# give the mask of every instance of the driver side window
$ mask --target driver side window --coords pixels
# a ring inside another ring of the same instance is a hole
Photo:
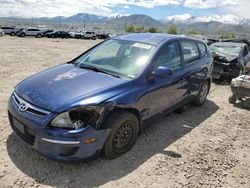
[[[178,42],[174,42],[167,44],[161,48],[158,56],[155,62],[155,67],[164,66],[170,68],[172,70],[176,70],[180,68],[181,66],[181,60],[180,51],[179,47]]]

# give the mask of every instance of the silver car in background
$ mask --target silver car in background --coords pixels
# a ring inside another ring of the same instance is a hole
[[[40,38],[44,36],[43,33],[44,31],[39,29],[35,29],[31,28],[33,29],[24,29],[19,32],[18,33],[17,35],[21,37],[30,36],[34,36],[38,38]]]
[[[15,36],[19,29],[18,29],[14,27],[13,27],[3,26],[5,27],[1,27],[2,31],[6,34],[13,36]]]

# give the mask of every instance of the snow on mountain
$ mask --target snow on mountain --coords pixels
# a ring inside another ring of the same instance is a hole
[[[164,22],[184,23],[190,24],[200,22],[210,22],[214,21],[226,24],[238,25],[250,23],[250,21],[246,19],[238,17],[238,16],[233,15],[229,14],[225,15],[214,15],[208,16],[194,17],[189,14],[185,14],[181,15],[178,15],[170,16],[164,19]]]
[[[170,16],[165,19],[166,22],[184,22],[191,19],[193,17],[189,14],[183,14],[181,15],[176,15]]]

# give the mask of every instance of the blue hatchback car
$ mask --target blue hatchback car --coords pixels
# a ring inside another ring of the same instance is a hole
[[[8,113],[11,126],[14,132],[25,143],[39,152],[53,159],[65,161],[71,161],[89,158],[98,154],[102,153],[109,159],[117,157],[131,149],[143,127],[145,121],[159,113],[169,113],[182,107],[191,102],[195,105],[200,106],[205,102],[210,88],[211,80],[211,74],[213,58],[205,43],[191,38],[162,34],[141,33],[135,34],[121,35],[105,41],[93,47],[68,63],[53,67],[32,76],[24,80],[17,85],[9,100]]]

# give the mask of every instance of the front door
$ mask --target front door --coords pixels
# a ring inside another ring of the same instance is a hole
[[[172,42],[165,45],[160,49],[157,57],[154,62],[154,66],[156,70],[160,66],[164,66],[169,68],[173,71],[173,75],[167,78],[163,78],[155,77],[153,81],[148,83],[146,86],[147,89],[146,92],[140,100],[139,102],[144,108],[147,113],[146,117],[142,113],[143,119],[146,119],[173,107],[178,104],[182,100],[183,96],[187,91],[187,82],[182,74],[182,64],[181,58],[180,47],[178,42]]]

